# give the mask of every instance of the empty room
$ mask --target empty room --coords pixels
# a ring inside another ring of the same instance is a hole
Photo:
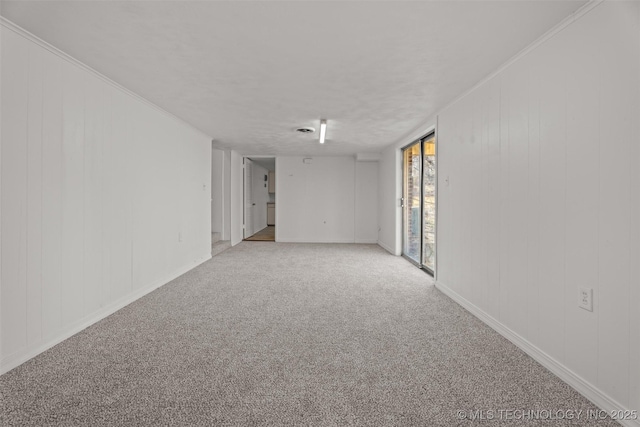
[[[0,0],[0,426],[310,425],[461,426],[469,425],[640,426],[640,2],[635,0],[420,0],[414,1]]]

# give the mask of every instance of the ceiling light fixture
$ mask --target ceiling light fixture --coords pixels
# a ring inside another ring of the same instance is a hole
[[[326,120],[325,120],[324,119],[320,121],[320,133],[319,142],[320,144],[324,144],[325,143],[326,131],[326,125],[327,127]]]

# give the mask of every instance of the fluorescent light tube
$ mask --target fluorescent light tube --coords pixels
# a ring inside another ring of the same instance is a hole
[[[320,144],[324,144],[326,135],[326,120],[321,120],[320,125],[320,133],[319,142]]]

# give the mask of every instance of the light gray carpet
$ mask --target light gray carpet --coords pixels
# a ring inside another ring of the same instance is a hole
[[[596,408],[580,395],[430,285],[430,278],[401,258],[393,257],[375,245],[322,245],[249,242],[238,245],[21,366],[0,377],[0,426],[60,425],[408,425],[431,426],[506,425],[596,425],[587,419],[547,422],[500,420],[477,422],[457,420],[456,411],[525,409],[585,411]],[[607,419],[597,425],[616,425]]]
[[[231,248],[231,245],[229,240],[219,240],[219,241],[212,243],[212,257],[216,256],[221,253],[230,248]]]

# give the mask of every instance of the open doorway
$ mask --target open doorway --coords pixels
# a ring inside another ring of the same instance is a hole
[[[275,181],[275,157],[244,157],[244,164],[244,232],[244,241],[275,241],[276,211],[275,194],[276,190]]]

